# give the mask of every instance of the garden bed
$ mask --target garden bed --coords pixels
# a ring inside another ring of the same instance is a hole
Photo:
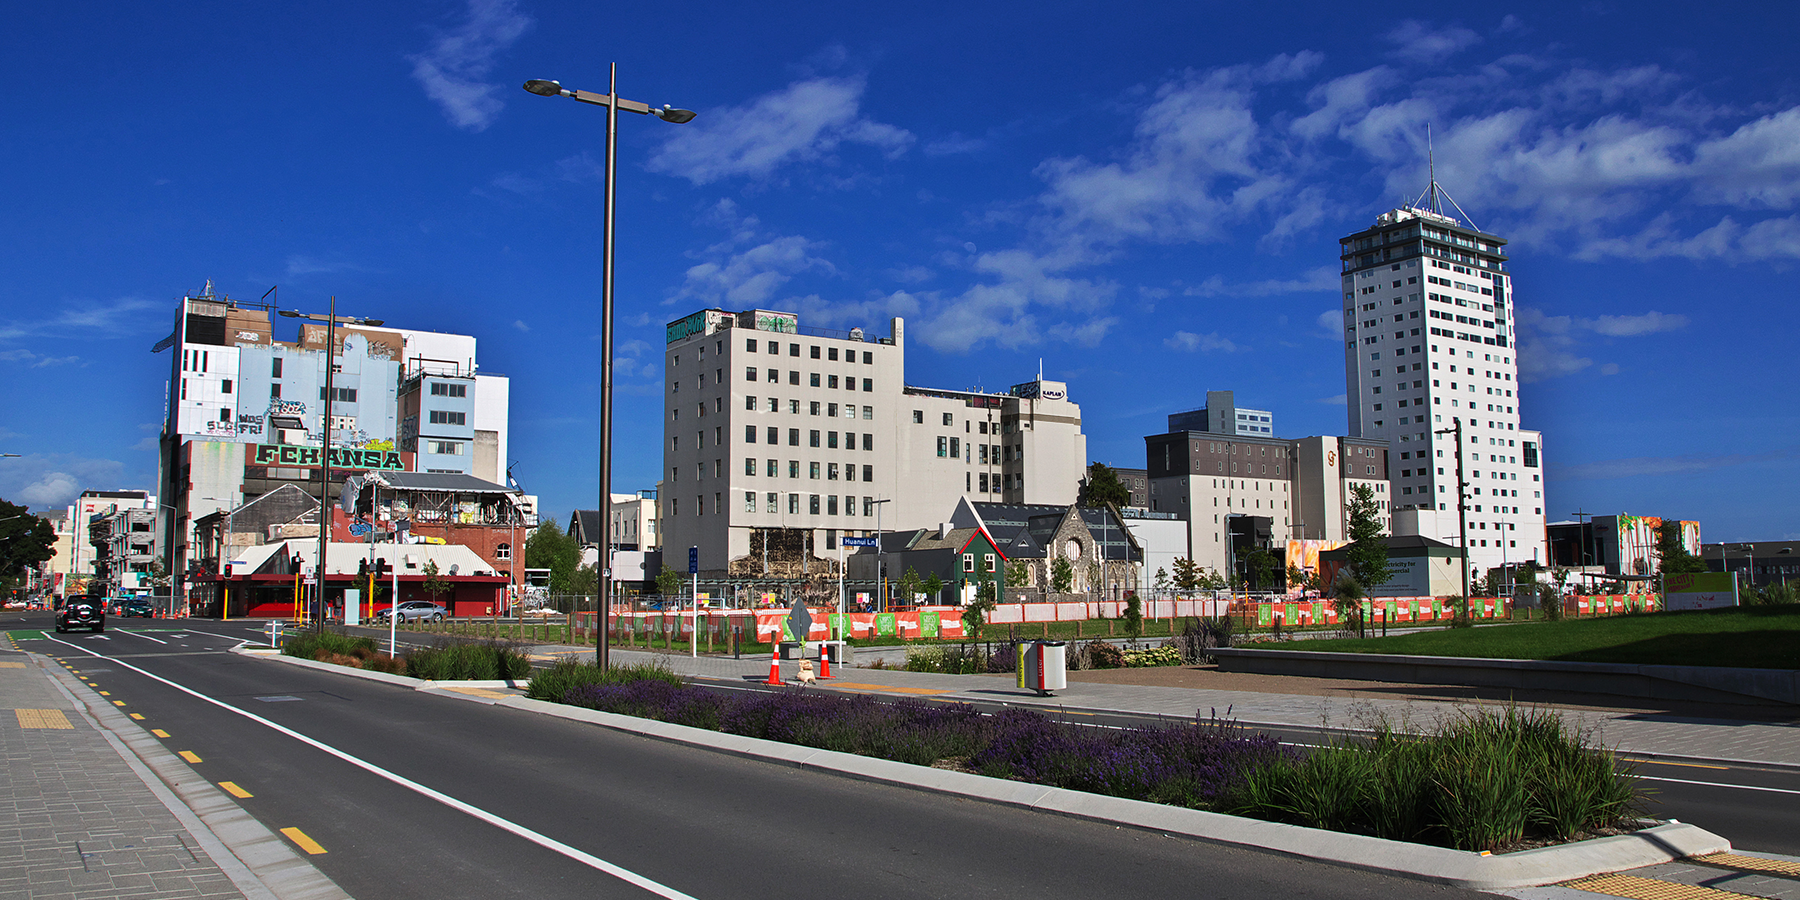
[[[654,667],[602,670],[567,660],[533,676],[529,697],[755,738],[1131,799],[1466,850],[1502,852],[1609,833],[1633,824],[1641,810],[1636,778],[1605,751],[1546,711],[1472,712],[1421,737],[1380,729],[1371,740],[1348,741],[1303,753],[1224,721],[1123,729],[1092,729],[1060,723],[1025,709],[985,715],[966,705],[903,700],[894,703],[795,689],[749,695],[718,695]]]
[[[444,640],[431,646],[410,649],[397,658],[380,652],[376,640],[365,636],[351,636],[331,631],[290,633],[285,636],[281,650],[284,655],[347,667],[435,681],[523,679],[530,673],[530,662],[517,646],[506,642],[490,641]]]

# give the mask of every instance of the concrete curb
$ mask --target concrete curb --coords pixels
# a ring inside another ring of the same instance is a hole
[[[1682,857],[1729,851],[1730,841],[1692,825],[1674,822],[1628,834],[1496,856],[1303,827],[994,778],[764,740],[519,697],[498,700],[445,693],[450,696],[593,724],[653,739],[863,780],[1187,837],[1206,842],[1261,849],[1292,857],[1483,891],[1546,885],[1588,876],[1669,862]],[[355,678],[382,675],[330,665],[329,669]]]
[[[252,900],[350,900],[350,896],[280,837],[169,751],[146,730],[96,696],[58,666],[44,664],[47,657],[31,653],[54,686],[82,713],[165,807],[171,812],[239,891]]]
[[[523,687],[520,682],[504,680],[433,681],[375,671],[358,669],[285,655],[265,648],[238,647],[229,651],[235,654],[272,660],[317,670],[342,674],[349,673],[357,677],[423,690],[448,687],[500,688],[512,688]]]

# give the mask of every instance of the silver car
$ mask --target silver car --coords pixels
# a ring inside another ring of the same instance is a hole
[[[448,609],[432,601],[403,601],[399,606],[397,613],[400,622],[411,622],[421,620],[440,621],[447,617]],[[376,612],[376,619],[386,621],[392,610],[384,609]]]

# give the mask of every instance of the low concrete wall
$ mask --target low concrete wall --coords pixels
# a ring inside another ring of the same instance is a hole
[[[1753,699],[1800,705],[1800,670],[1790,670],[1492,659],[1235,648],[1211,651],[1222,671],[1356,679],[1401,683],[1462,685],[1607,694],[1665,700],[1742,703]]]

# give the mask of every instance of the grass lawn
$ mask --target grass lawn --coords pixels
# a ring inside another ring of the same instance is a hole
[[[1320,640],[1254,645],[1258,648],[1492,658],[1791,669],[1800,668],[1800,606],[1790,605],[1617,616],[1433,631],[1381,638]]]

